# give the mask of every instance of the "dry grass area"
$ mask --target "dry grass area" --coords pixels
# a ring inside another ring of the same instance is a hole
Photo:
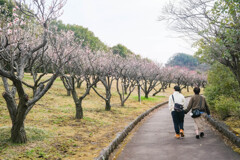
[[[119,97],[116,91],[115,83],[113,86],[111,103],[112,107],[111,111],[105,111],[105,103],[92,90],[83,102],[84,114],[84,119],[78,121],[74,119],[75,111],[74,103],[71,97],[66,96],[66,91],[61,82],[58,78],[53,86],[45,96],[36,104],[27,117],[25,121],[25,126],[27,131],[27,135],[29,140],[27,144],[19,145],[13,144],[9,142],[11,122],[5,103],[1,95],[0,100],[0,159],[80,159],[87,160],[96,158],[101,150],[107,146],[115,137],[117,133],[122,131],[125,127],[139,115],[150,108],[164,101],[168,100],[169,95],[173,92],[172,88],[169,89],[155,97],[151,97],[148,99],[143,99],[141,105],[137,100],[137,92],[135,91],[126,103],[124,107],[121,107]],[[31,77],[28,75],[25,76],[25,81],[31,81]],[[104,88],[98,83],[98,90],[104,91]],[[192,92],[188,93],[183,89],[183,95],[192,95]],[[3,92],[3,85],[0,81],[0,91]],[[31,94],[31,89],[26,91]],[[81,92],[82,88],[78,90]]]
[[[225,122],[237,136],[240,137],[240,119],[239,119],[235,117],[231,117],[227,119],[226,120]],[[240,147],[238,147],[234,145],[233,147],[232,145],[233,150],[238,153],[240,154]]]
[[[229,117],[231,118],[227,118],[225,122],[231,129],[236,135],[240,137],[240,119],[239,119],[235,117]]]

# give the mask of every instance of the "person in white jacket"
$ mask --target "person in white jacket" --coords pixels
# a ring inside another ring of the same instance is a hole
[[[184,106],[185,102],[185,98],[180,92],[180,88],[179,86],[175,86],[174,89],[174,93],[169,98],[169,102],[168,106],[172,116],[175,132],[175,137],[179,139],[180,137],[184,137],[184,112],[183,108],[179,110],[178,110],[174,107],[176,103],[180,105]]]

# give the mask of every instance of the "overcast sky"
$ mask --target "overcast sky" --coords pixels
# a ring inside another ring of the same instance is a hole
[[[155,61],[162,63],[166,63],[169,57],[176,53],[180,52],[194,55],[194,50],[191,46],[191,42],[187,42],[183,37],[179,38],[179,36],[167,26],[167,23],[158,21],[158,17],[161,13],[161,9],[167,0],[69,0],[64,8],[64,14],[60,18],[64,23],[80,25],[87,28],[91,31],[102,41],[107,45],[111,47],[119,43],[124,45],[136,54],[140,54],[143,57],[147,57]]]

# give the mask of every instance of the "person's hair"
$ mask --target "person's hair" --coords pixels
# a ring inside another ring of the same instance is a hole
[[[200,92],[200,88],[199,87],[195,87],[193,90],[195,94],[199,94]]]
[[[180,92],[180,87],[178,86],[174,86],[174,90]]]

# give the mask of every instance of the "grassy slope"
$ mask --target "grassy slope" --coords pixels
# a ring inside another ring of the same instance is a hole
[[[142,103],[137,102],[137,92],[135,91],[126,103],[125,107],[121,107],[119,97],[116,91],[115,84],[113,85],[112,98],[112,111],[104,111],[104,101],[97,96],[92,90],[83,102],[84,112],[84,119],[79,121],[74,120],[75,108],[72,98],[68,97],[60,79],[57,79],[50,91],[36,104],[25,120],[29,142],[23,145],[14,145],[9,142],[11,122],[5,103],[1,95],[0,100],[0,159],[34,159],[38,158],[43,159],[55,159],[59,158],[66,159],[92,159],[98,155],[103,148],[107,146],[115,137],[117,133],[122,131],[126,125],[132,121],[139,115],[145,111],[159,103],[167,100],[173,89],[169,89],[155,97],[151,97],[148,99],[143,99]],[[104,88],[98,83],[98,90],[104,91]],[[30,76],[26,76],[25,80],[30,82],[31,80]],[[3,86],[1,81],[0,84],[0,91],[3,91]],[[188,93],[184,90],[184,95],[191,95],[192,93]],[[26,91],[31,93],[31,89]]]
[[[225,122],[236,135],[240,137],[240,119],[239,119],[236,117],[230,117],[226,119]],[[235,146],[232,146],[232,149],[236,152],[240,154],[240,148]]]

